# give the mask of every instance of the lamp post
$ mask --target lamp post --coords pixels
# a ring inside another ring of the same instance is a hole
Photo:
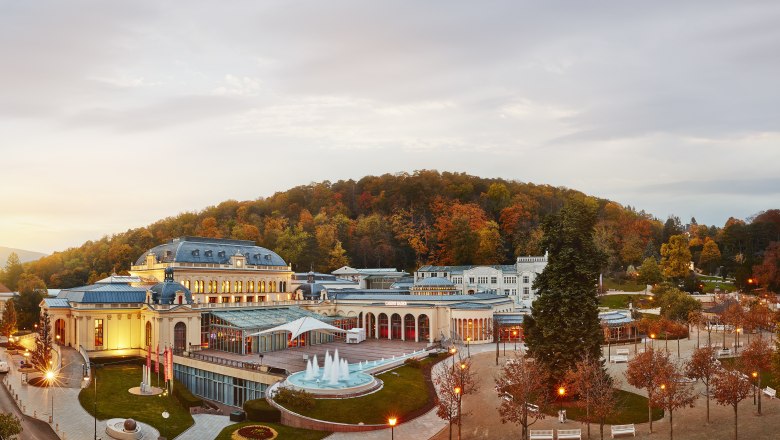
[[[391,429],[391,440],[394,440],[394,427],[397,423],[397,419],[396,417],[392,417],[388,419],[388,424],[390,425]]]
[[[452,347],[451,347],[449,351],[452,356],[452,370],[454,374],[455,368],[455,354],[457,351],[457,350],[454,346]]]
[[[165,431],[165,426],[167,423],[167,419],[168,419],[170,415],[167,411],[163,411],[161,415],[162,415],[163,419],[165,420],[163,428]],[[165,438],[167,439],[167,431],[166,434]]]
[[[654,340],[656,336],[655,333],[651,333],[650,335],[651,341],[651,349],[654,349]]]
[[[517,331],[515,330],[514,329],[512,333],[514,337],[514,350],[517,351]]]
[[[462,391],[460,387],[456,387],[455,386],[454,391],[457,397],[458,407],[458,440],[462,439],[461,438],[461,393]]]
[[[742,330],[741,328],[736,328],[735,331],[735,338],[736,340],[734,348],[735,348],[735,354],[738,353],[739,345],[739,336]]]
[[[470,343],[471,337],[467,337],[467,350],[468,356],[470,359]]]
[[[754,390],[753,397],[754,403],[752,404],[756,405],[756,399],[757,401],[756,395],[757,393],[756,386],[754,383],[753,388],[753,392]],[[751,375],[754,380],[757,378],[758,374],[755,370],[754,372],[751,373]]]
[[[53,370],[49,370],[45,372],[44,376],[48,385],[49,391],[51,394],[51,410],[49,418],[49,423],[53,423],[54,405],[54,397],[53,388],[55,383],[56,375]]]

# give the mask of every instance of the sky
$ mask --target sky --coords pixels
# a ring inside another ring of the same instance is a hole
[[[0,245],[46,252],[60,250],[186,211],[197,211],[226,199],[251,200],[312,182],[430,169],[568,187],[647,211],[664,221],[669,215],[722,226],[729,217],[743,218],[780,205],[780,49],[780,2],[691,1],[687,2],[364,1],[98,2],[0,2]]]

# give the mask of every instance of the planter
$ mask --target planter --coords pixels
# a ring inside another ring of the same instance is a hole
[[[272,440],[276,438],[278,434],[275,430],[269,427],[261,425],[250,425],[238,429],[232,433],[231,438],[233,440]]]

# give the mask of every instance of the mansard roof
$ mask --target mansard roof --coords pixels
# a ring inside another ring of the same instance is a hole
[[[64,299],[69,302],[82,303],[144,303],[146,296],[146,289],[143,288],[133,287],[126,283],[99,283],[91,285],[61,290],[56,299]]]
[[[254,241],[209,238],[184,236],[171,240],[171,242],[154,247],[139,257],[136,262],[138,266],[146,264],[147,255],[152,252],[159,262],[168,263],[178,262],[185,263],[196,263],[229,264],[231,257],[238,255],[245,256],[247,265],[266,266],[287,266],[286,262],[276,253],[268,249],[255,245]]]

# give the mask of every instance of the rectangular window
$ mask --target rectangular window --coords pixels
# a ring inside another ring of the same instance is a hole
[[[420,278],[425,278],[425,274],[424,272],[420,272]]]
[[[511,289],[512,295],[517,295],[517,289],[513,289],[515,288]]]
[[[524,287],[523,290],[523,295],[527,295],[526,296],[530,294],[530,288],[528,287]]]
[[[94,345],[97,347],[102,347],[104,338],[103,331],[103,319],[95,319],[94,328]]]
[[[504,289],[504,293],[505,295],[509,295],[510,293],[510,289]]]
[[[481,284],[487,284],[488,280],[488,277],[484,276],[480,276],[482,277],[478,277],[478,283]]]
[[[529,276],[525,275],[524,277],[523,275],[523,282],[524,284],[528,284],[529,282]]]
[[[491,284],[497,284],[497,277],[491,277]]]
[[[470,284],[474,284],[474,277],[469,277],[469,282]]]

